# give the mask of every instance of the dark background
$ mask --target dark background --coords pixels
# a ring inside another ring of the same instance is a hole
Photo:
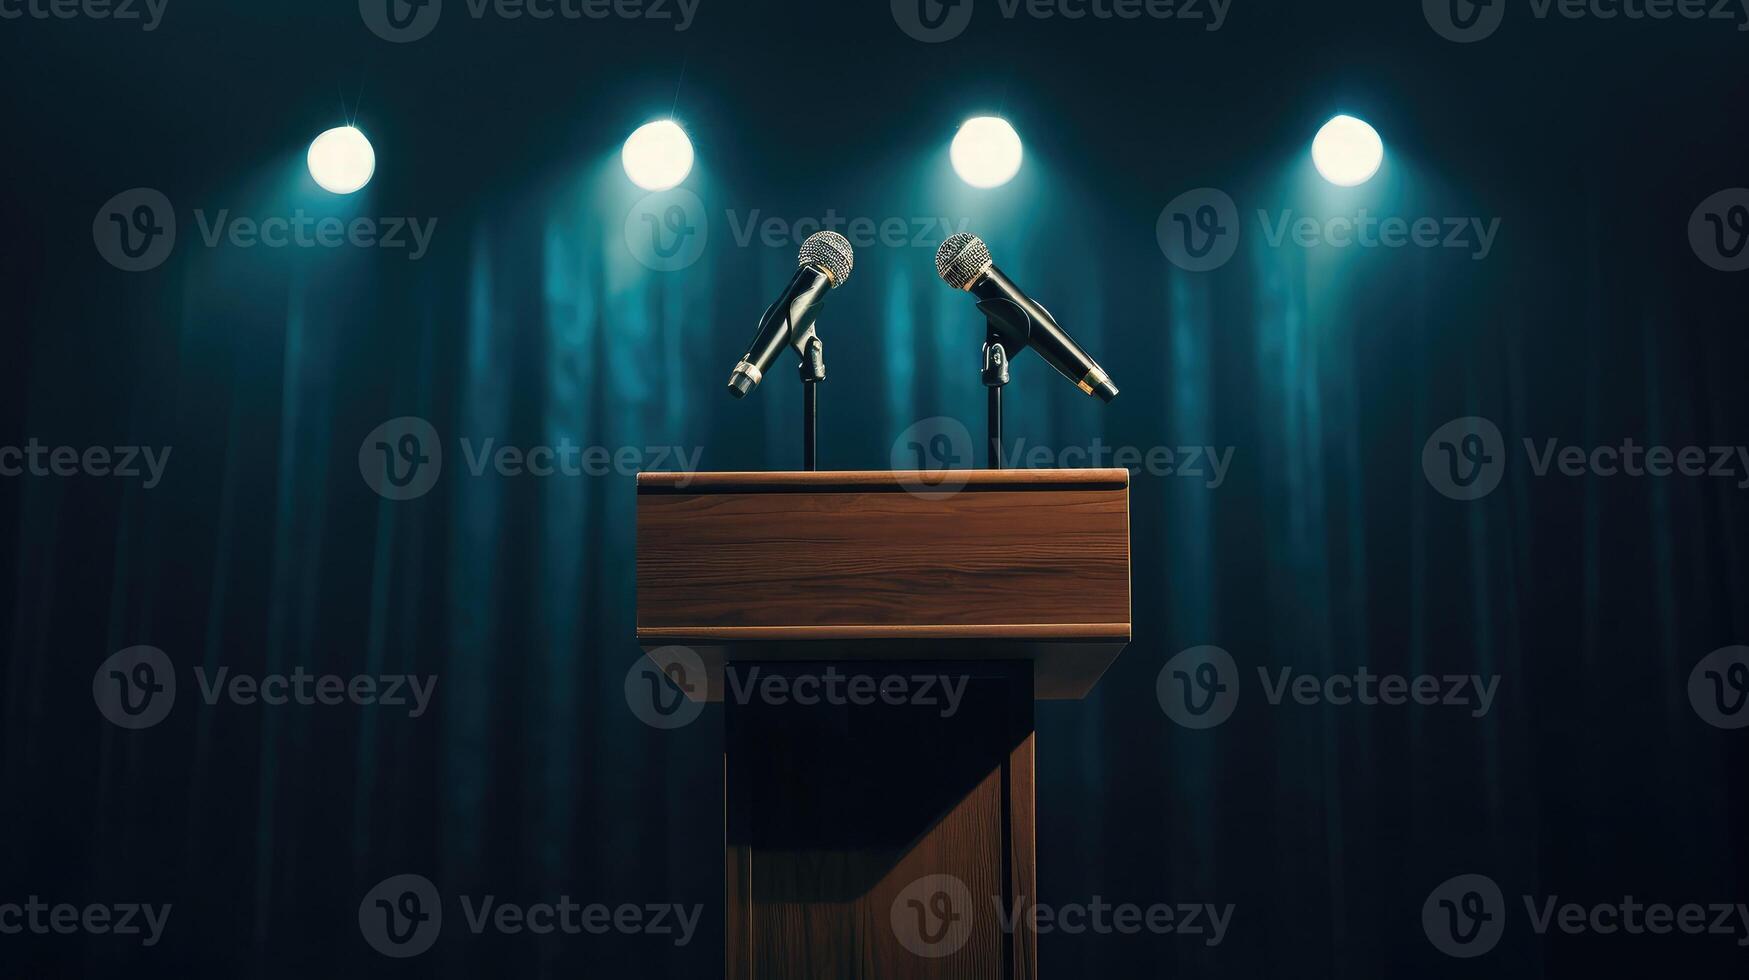
[[[1747,902],[1743,733],[1708,727],[1687,703],[1688,673],[1708,651],[1749,641],[1749,499],[1733,480],[1533,477],[1519,443],[1734,445],[1749,443],[1744,278],[1703,266],[1685,233],[1696,204],[1745,177],[1746,34],[1719,22],[1535,19],[1517,2],[1497,35],[1472,45],[1443,41],[1415,3],[1234,3],[1226,23],[1005,20],[984,0],[964,36],[928,46],[900,32],[886,3],[701,2],[696,23],[471,19],[455,0],[430,38],[394,46],[368,32],[352,2],[171,2],[157,31],[92,20],[0,20],[4,104],[0,444],[174,446],[163,485],[85,477],[0,479],[0,901],[174,902],[166,939],[151,950],[114,936],[0,936],[0,974],[11,976],[714,976],[721,970],[721,707],[678,732],[648,729],[629,711],[621,685],[633,660],[632,479],[469,477],[456,440],[702,447],[705,469],[794,468],[794,381],[787,364],[742,404],[719,390],[761,310],[793,267],[793,247],[738,246],[724,215],[963,218],[1112,372],[1124,395],[1103,409],[1029,357],[1016,363],[1009,431],[1035,445],[1234,446],[1226,484],[1141,474],[1132,486],[1136,639],[1087,701],[1038,705],[1039,900],[1237,904],[1223,945],[1174,936],[1041,936],[1044,976],[1556,976],[1743,967],[1734,936],[1533,936],[1518,900]],[[935,415],[981,424],[975,311],[934,277],[928,248],[866,248],[827,311],[822,468],[888,467],[898,433]],[[472,937],[452,921],[431,954],[398,963],[364,945],[356,906],[377,881],[411,871],[455,891],[513,899],[705,903],[703,932],[684,949],[652,937]],[[616,161],[627,132],[671,110],[693,136],[710,237],[703,259],[682,272],[655,273],[632,261],[621,226],[638,197]],[[190,680],[196,663],[248,672],[437,673],[436,705],[419,720],[386,708],[205,706]],[[1267,705],[1254,681],[1256,666],[1326,672],[1499,673],[1494,710]],[[438,218],[431,252],[204,247],[192,211],[268,216],[308,212]],[[1353,213],[1500,218],[1494,251],[1269,248],[1254,212]],[[1422,934],[1420,907],[1436,884],[1462,872],[1490,875],[1514,908],[1502,945],[1479,961],[1447,959]],[[1249,683],[1231,721],[1208,732],[1178,728],[1159,708],[1154,679],[1172,653],[1202,643],[1229,649]],[[184,687],[168,720],[142,733],[115,728],[94,710],[90,678],[104,657],[138,643],[166,650]],[[1467,414],[1494,419],[1515,456],[1499,491],[1469,504],[1436,494],[1419,465],[1430,432]],[[403,414],[428,418],[445,439],[445,474],[428,496],[397,504],[370,491],[355,461],[366,432]],[[1174,195],[1204,185],[1232,194],[1245,224],[1239,254],[1219,271],[1186,274],[1161,255],[1154,222]],[[168,263],[142,274],[115,270],[93,248],[92,216],[114,193],[156,187],[176,204],[179,242]],[[1026,141],[1027,165],[1007,187],[973,192],[952,178],[944,149],[961,119],[1000,111]],[[1308,175],[1310,135],[1339,110],[1366,117],[1386,140],[1387,167],[1372,183],[1341,193]],[[300,162],[311,137],[352,117],[375,144],[379,169],[366,191],[342,200],[315,190]]]

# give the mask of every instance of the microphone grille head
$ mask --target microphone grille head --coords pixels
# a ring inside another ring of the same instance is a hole
[[[968,288],[992,265],[992,258],[986,244],[977,236],[967,233],[959,233],[951,236],[939,247],[935,260],[938,273],[943,280],[953,288],[961,290]]]
[[[810,236],[802,245],[799,255],[799,266],[816,266],[826,271],[831,281],[832,289],[842,285],[849,279],[853,266],[853,249],[845,237],[833,231],[820,231]]]

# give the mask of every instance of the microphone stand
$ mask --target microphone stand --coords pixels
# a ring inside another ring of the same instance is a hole
[[[1002,390],[1010,382],[1009,363],[1012,357],[1026,348],[1031,331],[1031,317],[1018,305],[1004,298],[979,300],[978,309],[985,314],[987,321],[987,335],[982,350],[981,379],[987,390],[987,412],[986,469],[1004,469],[1002,425]]]
[[[801,356],[799,370],[803,395],[802,422],[802,465],[803,471],[817,471],[817,384],[825,378],[825,369],[822,343],[811,327],[797,348]]]
[[[986,443],[987,469],[1003,469],[1002,407],[1002,390],[1010,382],[1008,353],[1003,340],[992,327],[983,346],[981,378],[987,390],[987,438]]]

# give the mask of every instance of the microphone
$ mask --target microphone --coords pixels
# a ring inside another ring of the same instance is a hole
[[[815,324],[826,293],[847,281],[853,267],[853,251],[848,240],[836,232],[820,231],[809,237],[800,248],[797,272],[776,302],[765,311],[753,341],[733,370],[728,383],[729,390],[737,398],[743,397],[759,384],[781,349],[786,345],[793,347],[802,358],[803,380],[818,381],[824,377],[822,345],[815,330]]]
[[[1068,335],[1043,306],[1028,297],[994,265],[986,244],[974,234],[958,233],[945,240],[936,254],[936,268],[941,278],[953,288],[968,291],[979,299],[978,306],[994,328],[1018,349],[1033,346],[1048,364],[1086,393],[1110,402],[1120,393],[1104,370]],[[1005,367],[1001,378],[1006,381]]]

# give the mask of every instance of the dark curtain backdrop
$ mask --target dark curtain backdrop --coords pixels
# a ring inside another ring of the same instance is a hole
[[[1029,356],[1016,362],[1008,429],[1032,446],[1233,447],[1225,483],[1141,474],[1133,482],[1135,640],[1087,701],[1038,705],[1039,899],[1235,904],[1227,940],[1049,934],[1039,941],[1044,975],[1224,977],[1710,973],[1745,961],[1731,937],[1534,937],[1520,912],[1489,960],[1446,959],[1423,936],[1420,907],[1434,885],[1463,872],[1566,901],[1747,902],[1743,734],[1704,725],[1686,697],[1690,669],[1712,649],[1749,642],[1749,494],[1729,480],[1535,477],[1519,443],[1733,445],[1749,442],[1743,278],[1702,266],[1685,238],[1694,205],[1745,178],[1744,35],[1719,24],[1535,21],[1517,6],[1497,38],[1461,46],[1435,36],[1415,4],[1235,4],[1220,32],[1183,24],[1003,20],[988,3],[963,38],[928,46],[904,36],[884,3],[703,3],[690,31],[645,23],[471,20],[456,0],[430,38],[399,46],[372,37],[349,2],[228,4],[175,0],[151,34],[95,22],[3,21],[5,350],[0,359],[0,444],[173,446],[162,484],[99,478],[0,479],[0,900],[174,902],[169,932],[154,950],[96,937],[0,936],[3,976],[714,976],[722,969],[721,707],[677,732],[649,729],[628,709],[622,683],[634,660],[632,478],[471,476],[459,441],[700,450],[704,469],[794,468],[797,385],[787,363],[744,403],[721,389],[759,314],[793,268],[794,246],[736,242],[745,221],[838,215],[962,222],[1103,361],[1124,393],[1103,409]],[[933,277],[934,232],[916,247],[866,247],[827,309],[822,467],[889,468],[900,432],[935,416],[982,426],[976,311]],[[451,921],[434,952],[406,962],[379,957],[359,937],[360,896],[400,872],[506,899],[704,903],[702,932],[685,948],[650,937],[472,937]],[[665,273],[639,263],[625,224],[642,197],[619,169],[618,145],[635,125],[672,111],[693,135],[707,241],[695,265]],[[1323,673],[1499,674],[1493,711],[1267,705],[1256,667]],[[432,709],[204,705],[194,669],[438,675]],[[1271,247],[1255,215],[1354,213],[1499,218],[1493,251]],[[309,213],[436,219],[430,251],[205,247],[193,211],[269,216]],[[1174,652],[1208,643],[1230,651],[1249,684],[1231,721],[1209,732],[1179,728],[1161,710],[1154,681]],[[1421,471],[1422,444],[1447,420],[1487,416],[1516,455],[1498,492],[1469,504],[1437,494]],[[164,191],[179,218],[176,253],[148,273],[118,272],[92,248],[91,217],[112,194],[141,185]],[[139,643],[165,650],[183,688],[162,725],[124,732],[94,710],[91,675],[108,655]],[[1244,228],[1237,256],[1215,272],[1185,273],[1162,256],[1154,222],[1174,195],[1208,185],[1234,198]],[[443,476],[426,496],[397,503],[371,491],[356,461],[367,432],[399,415],[426,418],[443,439]],[[982,110],[1012,119],[1028,155],[1013,184],[975,192],[952,177],[945,150],[959,120]],[[1310,134],[1335,111],[1359,113],[1383,133],[1388,162],[1372,183],[1340,192],[1310,172]],[[354,117],[379,153],[374,182],[351,199],[321,194],[302,170],[309,138]]]

